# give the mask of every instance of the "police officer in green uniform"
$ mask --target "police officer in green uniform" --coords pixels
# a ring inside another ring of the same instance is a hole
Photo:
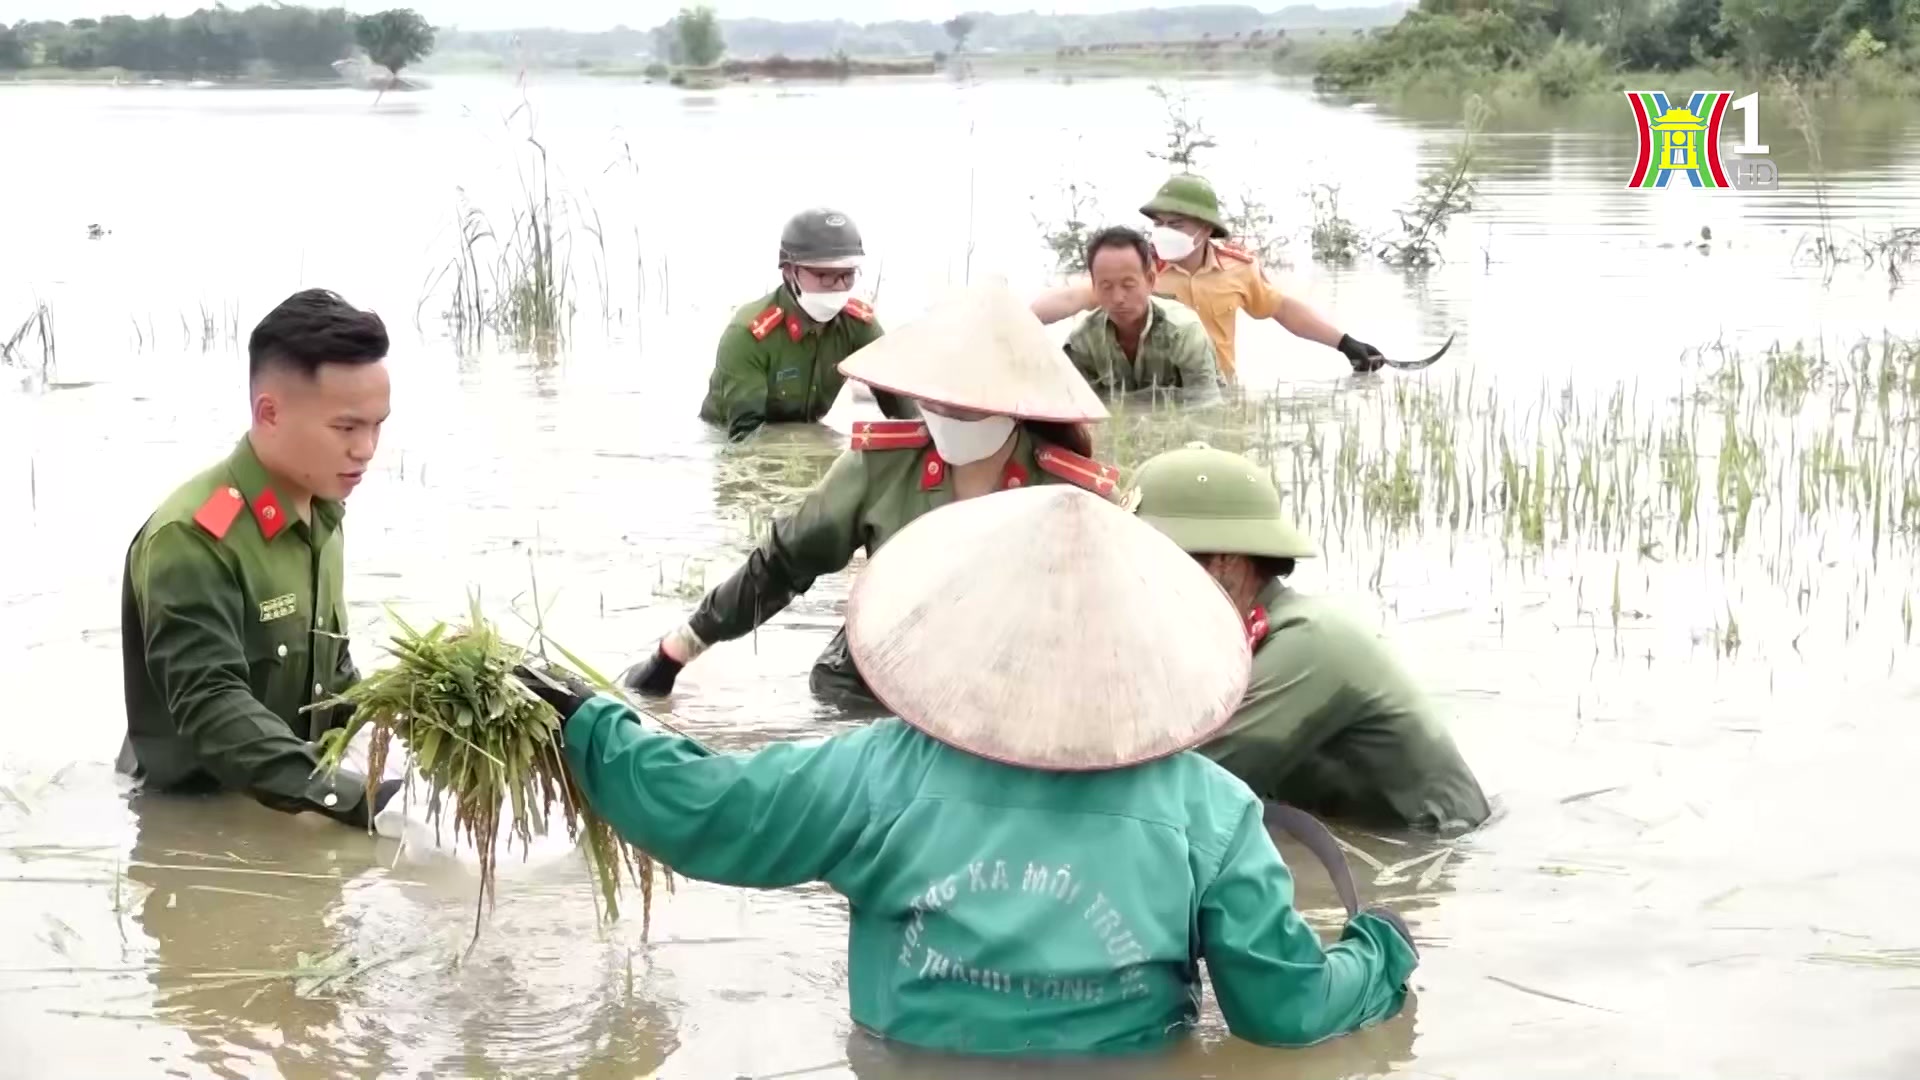
[[[783,228],[777,260],[783,282],[773,292],[740,308],[720,337],[715,364],[700,412],[701,420],[724,429],[729,439],[742,440],[767,423],[817,421],[830,410],[844,382],[838,363],[883,334],[870,305],[852,296],[852,288],[865,254],[861,235],[847,214],[828,208],[813,208],[794,215]],[[897,401],[875,394],[884,412],[899,416]]]
[[[1125,498],[1139,515],[1204,564],[1246,617],[1255,658],[1246,696],[1230,723],[1199,749],[1245,781],[1257,794],[1321,814],[1366,824],[1448,831],[1478,827],[1491,813],[1483,791],[1431,704],[1378,640],[1325,603],[1286,586],[1297,559],[1316,556],[1314,543],[1287,520],[1269,474],[1242,456],[1192,443],[1144,462]]]
[[[1118,471],[1089,459],[1090,439],[1080,424],[1107,418],[1106,408],[1028,309],[998,278],[954,293],[917,320],[865,347],[840,365],[845,375],[917,402],[923,419],[857,423],[848,448],[798,507],[776,521],[768,537],[730,578],[709,592],[689,620],[659,642],[651,655],[623,672],[622,684],[639,694],[669,694],[681,669],[714,643],[742,638],[782,610],[821,576],[843,570],[861,549],[870,555],[906,524],[940,505],[1008,488],[1067,481],[1111,499]],[[816,694],[864,705],[872,698],[849,657],[843,627],[815,664],[810,681]]]
[[[343,583],[343,501],[363,479],[389,412],[388,336],[382,320],[325,290],[311,289],[290,296],[255,327],[248,342],[251,427],[226,457],[180,486],[147,518],[125,556],[121,626],[127,730],[117,767],[153,790],[203,792],[238,789],[277,811],[318,813],[363,828],[401,782],[384,784],[370,806],[362,775],[318,775],[315,743],[325,731],[345,723],[344,709],[301,710],[344,689],[359,677],[348,652]]]

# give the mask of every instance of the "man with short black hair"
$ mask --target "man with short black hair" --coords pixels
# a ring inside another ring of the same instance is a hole
[[[1089,384],[1105,395],[1149,389],[1169,390],[1186,403],[1206,403],[1219,397],[1219,373],[1213,345],[1197,315],[1179,302],[1153,296],[1157,271],[1146,236],[1128,227],[1109,227],[1092,235],[1084,252],[1096,309],[1073,331],[1064,348]]]
[[[198,792],[240,790],[277,811],[318,813],[363,828],[401,782],[384,783],[370,806],[363,777],[344,769],[332,777],[318,774],[317,739],[347,719],[341,707],[302,713],[303,706],[332,697],[359,678],[348,652],[343,586],[343,502],[362,480],[389,414],[388,335],[381,319],[326,290],[310,289],[292,295],[257,324],[248,342],[251,426],[226,459],[193,477],[167,497],[136,534],[126,556],[121,621],[127,730],[117,767],[154,790]]]

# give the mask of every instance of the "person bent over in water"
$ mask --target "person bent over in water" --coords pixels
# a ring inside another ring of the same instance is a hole
[[[1022,302],[997,279],[955,291],[920,317],[860,350],[841,364],[842,373],[919,409],[923,419],[855,423],[848,448],[794,510],[777,519],[765,540],[727,580],[707,593],[691,616],[621,675],[621,685],[641,695],[670,694],[681,670],[713,644],[742,638],[779,613],[819,577],[844,570],[863,548],[870,557],[902,527],[934,508],[1007,488],[1054,483],[1078,484],[1103,495],[1117,494],[1118,471],[1089,459],[1091,438],[1082,424],[1107,418],[1106,408]],[[873,702],[848,654],[842,629],[819,656],[809,679],[815,694],[841,705],[867,709]]]
[[[1401,1009],[1418,958],[1405,924],[1387,909],[1359,910],[1327,946],[1294,907],[1294,881],[1264,825],[1262,803],[1241,780],[1191,749],[1228,721],[1242,698],[1251,660],[1242,618],[1203,569],[1175,545],[1107,500],[1068,484],[999,492],[937,509],[905,527],[864,569],[849,600],[848,641],[863,677],[896,715],[833,737],[726,754],[653,727],[629,706],[574,679],[523,669],[521,679],[562,713],[567,758],[590,803],[622,836],[688,877],[739,886],[777,888],[821,880],[849,899],[848,983],[852,1020],[876,1035],[926,1049],[988,1055],[1138,1052],[1163,1046],[1197,1024],[1204,961],[1231,1032],[1259,1045],[1306,1046],[1372,1025]]]
[[[1360,824],[1450,831],[1477,827],[1489,817],[1488,801],[1447,730],[1415,685],[1380,642],[1325,603],[1286,586],[1296,560],[1317,555],[1313,542],[1286,519],[1269,473],[1244,457],[1196,443],[1144,462],[1125,498],[1140,519],[1160,530],[1205,566],[1246,617],[1254,650],[1250,686],[1231,721],[1199,749],[1268,798]]]

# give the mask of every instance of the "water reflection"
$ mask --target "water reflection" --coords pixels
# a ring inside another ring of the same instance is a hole
[[[340,1020],[340,1005],[330,997],[299,994],[294,976],[247,978],[248,973],[299,970],[303,953],[314,959],[332,955],[349,941],[331,922],[346,880],[327,881],[310,871],[291,871],[283,858],[293,846],[326,844],[334,823],[297,821],[234,795],[139,795],[129,801],[137,822],[127,878],[149,889],[135,918],[154,943],[149,977],[156,1012],[188,1034],[195,1047],[191,1057],[217,1075],[237,1078],[254,1074],[267,1061],[284,1076],[302,1071],[316,1049],[333,1042]],[[372,846],[363,835],[339,838]]]

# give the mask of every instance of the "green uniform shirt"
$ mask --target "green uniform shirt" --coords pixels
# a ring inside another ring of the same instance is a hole
[[[1095,309],[1074,329],[1064,347],[1078,370],[1101,394],[1126,393],[1149,388],[1177,389],[1183,401],[1200,404],[1217,398],[1219,393],[1219,367],[1211,338],[1195,313],[1178,302],[1156,297],[1150,299],[1147,320],[1134,357],[1128,358],[1120,342],[1119,332],[1104,311]]]
[[[912,421],[855,424],[852,443],[798,507],[776,519],[767,538],[729,578],[706,594],[688,624],[701,641],[712,644],[744,637],[786,607],[820,576],[842,571],[862,549],[871,557],[889,538],[921,515],[953,501],[954,491],[948,468],[928,441],[924,424]],[[1002,478],[1002,487],[1074,481],[1102,495],[1111,494],[1118,472],[1036,439],[1025,425],[1017,425],[1015,445]],[[815,691],[871,698],[849,655],[842,626],[815,664],[810,681]]]
[[[1414,683],[1375,637],[1321,601],[1294,591],[1277,579],[1259,597],[1270,631],[1256,649],[1246,698],[1227,727],[1199,750],[1248,783],[1257,794],[1326,816],[1379,825],[1447,830],[1477,827],[1490,815],[1485,795],[1452,739]]]
[[[724,428],[731,439],[742,439],[767,422],[815,422],[830,410],[845,380],[837,365],[849,355],[880,337],[882,331],[870,307],[857,300],[824,324],[813,320],[801,307],[784,284],[769,295],[740,308],[721,335],[708,391],[700,410],[701,420]]]
[[[1261,806],[1244,783],[1191,751],[1127,769],[1054,774],[999,764],[952,749],[891,717],[821,741],[775,743],[754,753],[720,755],[691,740],[645,728],[627,705],[602,694],[576,710],[563,729],[568,761],[593,807],[623,836],[690,878],[769,889],[822,880],[849,900],[848,988],[853,1021],[886,1037],[933,1050],[981,1054],[1125,1052],[1154,1048],[1182,1035],[1197,1022],[1203,959],[1232,1034],[1263,1045],[1304,1046],[1372,1024],[1398,1011],[1417,957],[1388,922],[1363,912],[1327,948],[1294,908],[1294,883],[1263,824]]]
[[[333,778],[313,775],[318,763],[312,741],[343,720],[336,708],[301,714],[301,707],[336,694],[358,679],[347,648],[343,577],[342,504],[313,499],[310,525],[280,503],[246,437],[227,459],[181,485],[153,513],[129,546],[124,571],[121,630],[127,730],[119,768],[157,788],[241,789],[276,810],[348,812],[364,797],[364,779],[344,769]]]

